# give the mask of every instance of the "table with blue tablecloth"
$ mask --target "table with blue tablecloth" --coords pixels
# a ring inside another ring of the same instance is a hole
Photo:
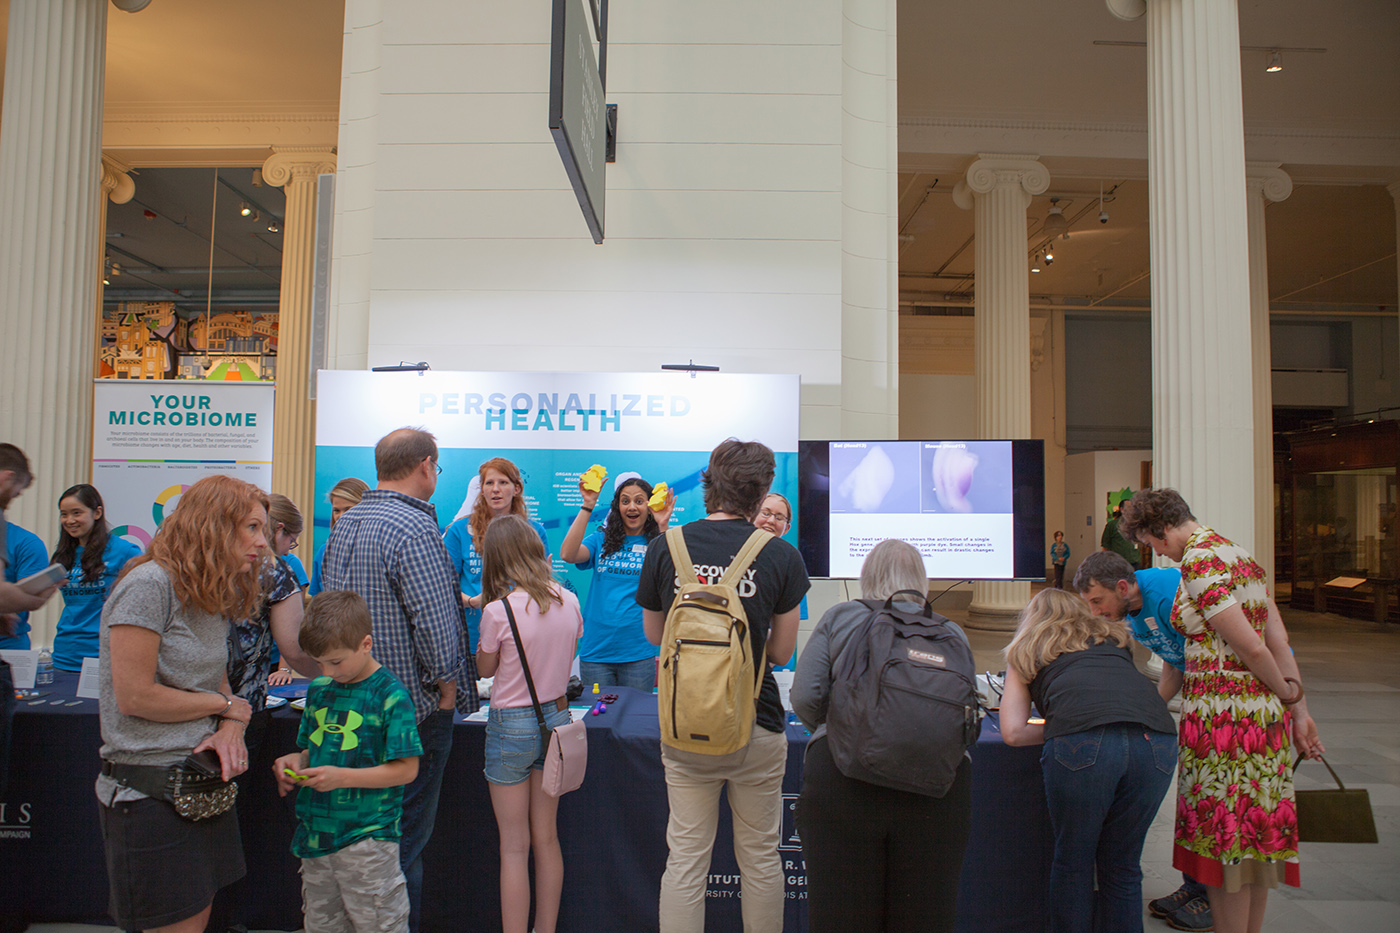
[[[77,676],[60,673],[44,697],[18,702],[10,787],[0,815],[0,913],[32,921],[110,923],[106,912],[107,886],[93,784],[98,770],[99,729],[96,700],[74,701]],[[566,867],[559,928],[561,932],[603,930],[641,931],[657,929],[657,896],[665,859],[666,789],[660,754],[655,696],[622,688],[608,688],[620,696],[603,715],[589,717],[589,766],[584,786],[560,800],[558,826]],[[973,822],[960,886],[958,930],[1039,933],[1047,928],[1046,889],[1052,846],[1039,765],[1039,747],[1019,749],[1002,744],[994,717],[989,717],[973,750]],[[433,837],[425,853],[424,930],[499,930],[498,840],[486,782],[482,774],[485,726],[458,719]],[[301,927],[299,876],[288,847],[296,822],[290,800],[277,797],[270,761],[294,747],[299,714],[286,706],[275,713],[238,803],[249,875],[237,887],[237,920],[250,928],[294,930]],[[789,725],[789,762],[784,784],[785,814],[781,848],[789,897],[785,930],[792,933],[806,929],[805,871],[792,813],[800,788],[805,729]],[[739,886],[726,817],[722,817],[711,870],[707,931],[740,931]]]

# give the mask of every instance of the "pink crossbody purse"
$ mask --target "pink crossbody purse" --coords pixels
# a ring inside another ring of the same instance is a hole
[[[558,797],[581,786],[585,777],[587,762],[587,728],[583,720],[572,721],[551,730],[547,725],[532,677],[514,614],[508,599],[503,599],[507,615],[546,750],[542,784],[545,792],[551,796]]]

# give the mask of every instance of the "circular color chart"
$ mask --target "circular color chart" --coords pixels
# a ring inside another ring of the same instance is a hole
[[[153,504],[152,513],[155,525],[158,529],[164,521],[165,511],[165,505],[172,499],[189,489],[189,485],[176,484],[166,488],[156,498]]]
[[[143,529],[137,526],[127,525],[121,525],[111,529],[110,535],[116,537],[129,537],[134,538],[139,541],[143,550],[149,547],[153,537]]]

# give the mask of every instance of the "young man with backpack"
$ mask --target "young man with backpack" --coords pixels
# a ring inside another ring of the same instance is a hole
[[[715,447],[702,477],[707,517],[672,530],[680,542],[657,538],[648,548],[637,591],[647,637],[661,646],[660,698],[663,739],[662,758],[668,786],[668,858],[660,893],[660,933],[701,933],[703,929],[708,872],[717,824],[720,788],[726,788],[732,813],[735,856],[741,874],[744,933],[778,933],[782,930],[785,895],[778,845],[782,820],[782,784],[787,756],[785,717],[770,665],[786,663],[796,647],[800,603],[810,584],[797,549],[751,524],[774,477],[774,456],[763,444],[729,439]],[[691,573],[677,572],[672,549],[688,554]],[[712,636],[703,636],[704,614],[711,617]]]

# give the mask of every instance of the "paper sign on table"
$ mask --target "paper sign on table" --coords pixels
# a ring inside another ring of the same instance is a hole
[[[79,698],[97,699],[99,695],[99,659],[95,657],[88,657],[83,660],[77,691],[75,695]]]
[[[14,688],[28,690],[34,688],[40,651],[36,649],[31,650],[21,649],[0,649],[0,657],[10,664]]]

